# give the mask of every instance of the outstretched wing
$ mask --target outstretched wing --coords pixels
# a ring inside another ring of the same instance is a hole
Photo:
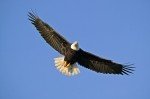
[[[134,68],[129,66],[131,65],[124,65],[112,62],[111,60],[107,60],[94,55],[88,52],[86,52],[81,49],[79,51],[79,56],[78,63],[83,66],[94,71],[106,74],[122,74],[122,75],[124,74],[129,75],[127,74],[132,73],[133,69]]]
[[[50,26],[46,23],[41,20],[38,16],[33,13],[29,12],[28,17],[29,15],[29,19],[33,25],[34,25],[41,35],[46,41],[48,44],[49,44],[56,50],[61,54],[64,55],[66,55],[67,49],[68,51],[70,47],[70,43],[66,40],[59,34]]]

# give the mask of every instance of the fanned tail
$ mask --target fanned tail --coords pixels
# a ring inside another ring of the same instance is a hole
[[[78,69],[77,64],[74,64],[69,66],[65,66],[66,64],[66,62],[64,60],[64,56],[60,57],[54,58],[56,68],[63,74],[67,76],[71,76],[76,75],[80,73],[79,68]]]

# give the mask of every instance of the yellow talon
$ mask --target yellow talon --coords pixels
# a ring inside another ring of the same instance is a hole
[[[66,62],[68,61],[64,61],[64,65],[62,66],[67,67],[71,66],[69,65],[71,64]]]
[[[68,63],[66,67],[69,67],[70,65],[70,63]]]
[[[65,60],[63,66],[66,67],[67,62]]]

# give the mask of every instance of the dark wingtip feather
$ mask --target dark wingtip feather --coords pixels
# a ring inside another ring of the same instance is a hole
[[[28,12],[28,18],[32,23],[33,25],[36,20],[37,19],[39,18],[37,14],[35,14],[37,13],[31,10],[32,11]]]
[[[121,74],[127,74],[125,75],[133,74],[134,68],[136,68],[131,66],[135,64],[130,64],[128,65],[123,65],[122,72]]]

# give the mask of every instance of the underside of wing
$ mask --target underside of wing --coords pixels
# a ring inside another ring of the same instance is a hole
[[[122,75],[124,74],[129,75],[127,74],[132,73],[133,69],[134,68],[129,66],[131,65],[124,65],[113,62],[111,60],[107,60],[99,57],[88,52],[86,52],[81,49],[79,51],[80,56],[79,54],[79,56],[78,63],[84,67],[85,67],[92,70],[100,73],[109,74],[122,74]]]
[[[66,54],[67,50],[69,50],[70,46],[70,43],[63,37],[59,34],[50,26],[46,23],[41,20],[34,12],[31,13],[30,11],[28,15],[29,17],[29,19],[33,25],[34,25],[41,35],[46,41],[48,44],[49,44],[56,50],[61,54],[64,55]]]

